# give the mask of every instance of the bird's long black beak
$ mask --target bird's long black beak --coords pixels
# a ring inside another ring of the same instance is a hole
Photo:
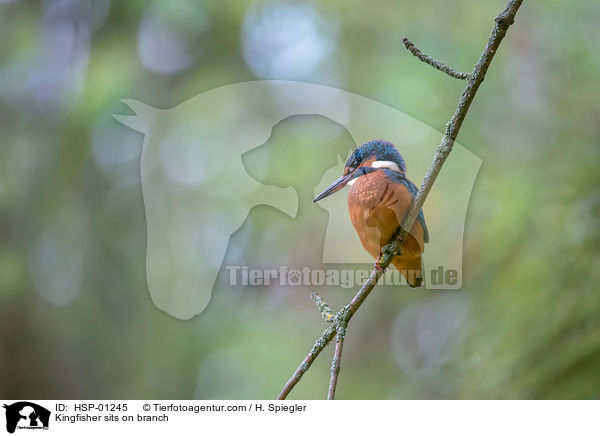
[[[329,196],[343,188],[353,177],[354,173],[351,173],[341,177],[328,187],[322,192],[313,199],[313,202],[317,202],[322,199]]]

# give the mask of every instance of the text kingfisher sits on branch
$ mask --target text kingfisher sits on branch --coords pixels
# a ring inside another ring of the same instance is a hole
[[[364,144],[353,152],[346,163],[343,175],[314,199],[314,203],[338,191],[347,185],[351,187],[348,197],[348,207],[352,223],[357,232],[363,247],[379,262],[382,248],[391,242],[398,236],[401,223],[408,211],[412,201],[418,190],[414,183],[406,177],[406,166],[403,158],[392,143],[382,140],[372,140]],[[421,209],[419,214],[407,236],[401,251],[391,262],[403,275],[411,287],[419,287],[422,283],[422,255],[425,243],[430,240],[423,212]]]

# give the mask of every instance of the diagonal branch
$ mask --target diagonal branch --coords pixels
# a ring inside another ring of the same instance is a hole
[[[511,0],[503,11],[496,17],[494,26],[487,44],[472,73],[468,75],[467,83],[460,97],[456,110],[446,128],[433,160],[402,224],[396,240],[382,248],[381,257],[375,262],[375,267],[368,278],[351,301],[336,314],[332,323],[322,334],[301,364],[286,384],[277,399],[285,399],[289,393],[309,368],[323,349],[337,336],[340,331],[344,332],[349,321],[370,293],[393,259],[400,251],[407,233],[406,229],[412,228],[419,212],[453,146],[469,108],[496,52],[509,27],[514,23],[514,18],[523,0]],[[343,339],[336,342],[336,349],[332,366],[332,373],[331,380],[334,394],[340,367]],[[330,397],[332,397],[332,387],[330,382]],[[334,379],[334,368],[336,373]]]
[[[309,368],[316,359],[320,353],[333,338],[336,334],[336,329],[334,324],[332,324],[322,333],[298,368],[290,378],[278,396],[279,401],[285,399],[289,393]]]
[[[411,41],[404,37],[402,40],[406,48],[416,57],[420,60],[456,79],[466,80],[470,77],[470,73],[459,72],[454,70],[448,66],[440,62],[434,58],[429,56],[425,54],[414,45]]]
[[[317,340],[305,358],[283,388],[278,397],[281,400],[286,398],[289,393],[314,362],[323,349],[331,342],[336,335],[340,320],[346,325],[370,293],[383,273],[385,269],[378,267],[373,270],[368,278],[348,305],[344,306],[335,316],[334,322],[327,328],[323,332]],[[383,259],[381,265],[387,267],[393,258],[389,253],[389,258]],[[391,244],[383,248],[389,248]]]
[[[445,161],[452,150],[456,138],[476,93],[484,79],[486,73],[496,52],[510,25],[514,24],[514,16],[524,0],[511,0],[503,11],[495,19],[495,24],[487,44],[474,68],[460,97],[456,110],[446,128],[440,144],[437,149],[433,161],[428,170],[417,194],[402,224],[402,230],[411,228]]]

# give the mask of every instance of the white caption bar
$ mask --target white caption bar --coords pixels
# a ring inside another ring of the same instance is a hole
[[[168,433],[221,434],[299,434],[342,434],[350,430],[354,434],[372,434],[377,430],[412,435],[471,435],[541,434],[548,435],[581,434],[598,431],[596,416],[600,406],[597,401],[332,401],[67,401],[26,400],[2,400],[4,407],[0,423],[5,431],[21,436],[30,434],[41,435],[34,430],[43,430],[42,435],[114,435],[127,434],[162,435]]]

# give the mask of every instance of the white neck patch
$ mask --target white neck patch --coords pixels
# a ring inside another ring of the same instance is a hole
[[[391,161],[375,161],[370,165],[374,168],[387,168],[400,173],[402,172],[399,167],[395,162]]]

